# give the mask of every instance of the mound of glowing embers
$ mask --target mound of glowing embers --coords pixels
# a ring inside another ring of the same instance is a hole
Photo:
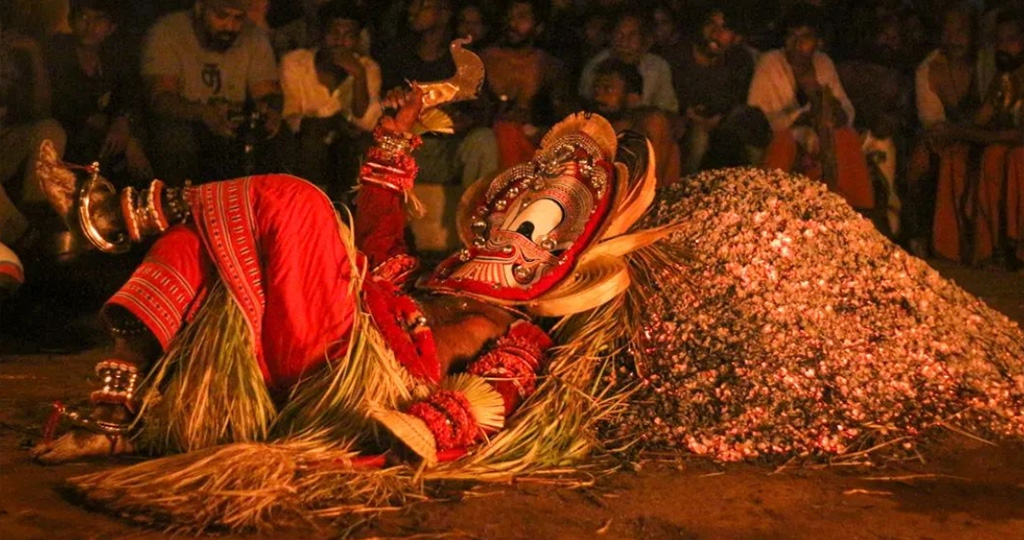
[[[636,440],[639,448],[677,448],[721,460],[862,457],[875,453],[913,454],[916,437],[930,428],[943,427],[988,438],[1024,437],[1024,336],[1018,326],[883,237],[837,195],[829,193],[821,183],[778,172],[734,168],[689,177],[661,193],[643,227],[681,221],[682,227],[669,238],[677,265],[652,277],[657,286],[647,288],[645,334],[635,346],[644,351],[615,374],[622,383],[639,385],[622,420],[610,428],[610,436]]]

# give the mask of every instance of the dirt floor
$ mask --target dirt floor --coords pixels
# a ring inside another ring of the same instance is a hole
[[[767,466],[743,465],[720,466],[699,459],[652,459],[633,470],[606,475],[587,487],[559,488],[537,481],[521,481],[511,485],[486,485],[448,501],[424,503],[387,513],[348,532],[328,524],[316,529],[286,529],[262,535],[220,536],[226,538],[363,538],[441,539],[446,538],[513,539],[833,539],[1024,539],[1024,444],[993,445],[952,434],[938,436],[922,448],[927,462],[886,464],[871,468],[803,468],[776,470]],[[84,509],[65,497],[59,487],[66,478],[111,466],[111,461],[48,468],[30,462],[26,448],[37,438],[52,399],[75,400],[87,393],[86,377],[103,354],[102,342],[80,354],[28,354],[25,336],[6,334],[0,342],[4,353],[0,357],[0,539],[165,538],[160,532],[132,525],[114,517]],[[1024,273],[970,269],[937,263],[939,270],[1017,321],[1024,322]]]

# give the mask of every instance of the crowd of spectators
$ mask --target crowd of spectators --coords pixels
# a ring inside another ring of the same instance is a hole
[[[98,163],[117,185],[141,184],[156,176],[173,185],[264,172],[291,172],[322,186],[333,200],[346,201],[387,92],[408,82],[447,79],[456,70],[448,43],[467,35],[488,69],[483,97],[446,108],[455,133],[428,136],[419,151],[419,191],[435,229],[419,231],[425,249],[449,248],[455,236],[430,240],[445,230],[444,217],[466,184],[528,157],[549,126],[578,109],[600,112],[618,128],[639,131],[650,139],[657,155],[660,186],[707,168],[738,165],[776,167],[820,178],[891,237],[921,256],[932,254],[970,263],[997,262],[1016,269],[1024,252],[1024,159],[1021,104],[1024,85],[1024,15],[1013,0],[682,0],[655,2],[632,0],[136,0],[4,0],[2,7],[2,134],[0,240],[20,253],[39,243],[47,218],[30,164],[41,139],[53,139],[68,162]]]

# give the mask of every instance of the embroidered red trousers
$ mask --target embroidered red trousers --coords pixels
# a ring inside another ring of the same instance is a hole
[[[126,284],[107,303],[127,310],[148,327],[164,348],[196,311],[215,279],[221,279],[240,306],[252,332],[258,364],[271,391],[287,390],[305,373],[345,350],[352,327],[355,305],[352,278],[354,252],[342,241],[337,218],[329,199],[311,183],[288,175],[265,175],[213,183],[196,188],[189,201],[194,218],[190,223],[173,227],[156,241],[145,259]]]

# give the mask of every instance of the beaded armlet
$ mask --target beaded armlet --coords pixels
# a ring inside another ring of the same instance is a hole
[[[360,169],[360,183],[368,183],[377,185],[396,192],[406,193],[411,191],[418,169],[416,164],[410,153],[423,142],[418,136],[409,136],[385,129],[381,127],[377,127],[374,132],[375,144],[368,150],[367,159]]]

